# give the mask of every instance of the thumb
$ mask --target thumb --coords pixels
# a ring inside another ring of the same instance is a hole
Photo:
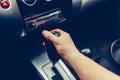
[[[51,40],[49,41],[55,42],[55,41],[57,37],[53,35],[50,31],[44,30],[42,33],[42,34],[45,38]]]

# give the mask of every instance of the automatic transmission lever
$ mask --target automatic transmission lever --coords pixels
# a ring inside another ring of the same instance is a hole
[[[47,39],[45,39],[45,42],[48,55],[51,61],[54,63],[58,61],[60,57],[60,55],[58,55],[58,54],[55,47],[51,41]],[[52,32],[54,36],[55,35],[57,37],[61,36],[60,35],[60,34],[56,32]]]

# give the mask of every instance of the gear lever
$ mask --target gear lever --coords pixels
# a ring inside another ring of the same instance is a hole
[[[51,61],[54,63],[58,61],[60,57],[57,52],[55,47],[51,41],[47,39],[45,39],[46,47],[48,55]],[[55,35],[57,37],[59,37],[61,35],[57,32],[52,32],[54,36]]]

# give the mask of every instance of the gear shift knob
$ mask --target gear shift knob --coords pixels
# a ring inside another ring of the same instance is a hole
[[[60,34],[57,32],[53,32],[53,35],[57,36],[55,37],[60,37]]]
[[[51,61],[54,63],[58,61],[60,57],[57,52],[55,47],[52,42],[47,39],[45,39],[45,42],[48,55]],[[57,38],[58,36],[59,38],[60,34],[56,32],[53,32],[53,36],[54,34]]]

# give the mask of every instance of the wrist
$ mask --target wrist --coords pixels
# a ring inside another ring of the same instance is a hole
[[[73,50],[62,57],[66,60],[64,61],[68,62],[70,65],[71,60],[73,60],[77,58],[77,56],[81,55],[81,53],[76,49]]]

